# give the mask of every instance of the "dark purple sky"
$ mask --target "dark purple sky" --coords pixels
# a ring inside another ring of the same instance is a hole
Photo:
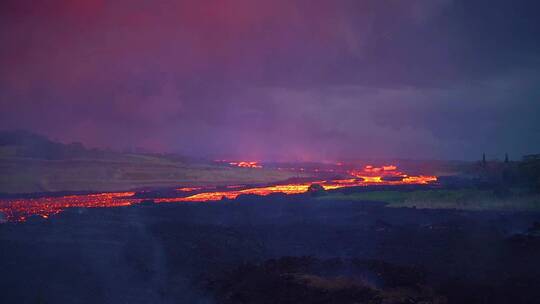
[[[477,159],[484,151],[490,156],[502,158],[505,151],[515,158],[523,154],[540,152],[540,5],[538,1],[476,0],[298,0],[191,0],[187,1],[127,0],[1,0],[0,8],[0,129],[29,129],[65,142],[80,141],[88,145],[113,148],[140,147],[156,151],[172,151],[196,156],[302,160],[328,160],[344,158],[385,157],[462,159]]]

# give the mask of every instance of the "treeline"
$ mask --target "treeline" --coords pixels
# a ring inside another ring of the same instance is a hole
[[[117,153],[110,151],[95,149],[88,149],[81,143],[77,143],[65,144],[51,141],[47,137],[23,130],[17,130],[15,131],[0,131],[0,155],[11,157],[22,157],[55,160],[82,158],[107,158],[114,157]]]
[[[506,162],[497,161],[479,162],[474,166],[474,174],[482,181],[486,183],[497,187],[503,190],[509,187],[527,187],[536,192],[540,192],[540,158],[527,157],[520,161]]]
[[[540,192],[540,159],[536,158],[536,159],[532,158],[530,159],[526,159],[519,164],[519,171],[528,186],[529,185],[533,189],[538,192]]]

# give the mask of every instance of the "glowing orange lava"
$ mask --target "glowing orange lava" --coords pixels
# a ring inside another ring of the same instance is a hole
[[[135,192],[118,192],[116,193],[105,193],[81,195],[72,195],[57,197],[27,198],[21,199],[10,199],[0,200],[0,213],[4,214],[8,221],[25,221],[28,217],[37,215],[47,219],[52,215],[57,214],[68,208],[75,208],[80,207],[87,208],[110,207],[130,206],[142,200],[132,198]]]
[[[369,165],[360,170],[352,170],[348,172],[353,178],[325,181],[327,180],[313,182],[299,183],[261,187],[257,187],[234,191],[220,191],[200,193],[185,197],[163,198],[154,200],[158,203],[175,202],[189,202],[212,201],[221,200],[222,198],[233,199],[243,194],[268,195],[274,193],[297,194],[306,192],[312,184],[319,184],[326,190],[330,190],[348,187],[353,187],[373,185],[393,185],[416,184],[429,184],[437,181],[437,176],[409,176],[397,170],[397,166],[391,165],[376,167]]]
[[[392,185],[401,184],[427,184],[432,183],[437,181],[437,176],[426,176],[422,175],[416,176],[409,176],[402,172],[397,170],[397,166],[393,165],[387,165],[380,167],[376,167],[369,165],[360,170],[353,170],[349,171],[350,175],[363,179],[365,183],[375,183]]]
[[[218,192],[214,186],[202,187],[190,187],[176,188],[178,192],[190,192],[195,191],[200,192],[192,195],[184,194],[174,197],[162,197],[148,198],[157,203],[217,201],[223,198],[234,199],[243,194],[266,195],[274,193],[297,194],[306,192],[312,184],[319,184],[326,190],[330,190],[342,188],[375,185],[402,185],[411,184],[422,185],[437,182],[437,177],[424,175],[410,176],[401,172],[393,164],[381,167],[367,166],[360,170],[348,170],[349,177],[344,179],[322,180],[308,182],[262,186],[242,189],[245,185],[228,185]],[[88,208],[128,206],[141,203],[142,199],[134,197],[135,192],[115,192],[81,195],[72,195],[57,197],[25,198],[17,199],[0,199],[0,213],[4,215],[7,221],[25,221],[28,217],[36,215],[47,219],[52,215],[57,214],[68,208]],[[251,166],[258,166],[256,162],[244,162]],[[241,161],[235,165],[243,166]]]
[[[257,161],[241,161],[237,162],[229,162],[230,165],[244,168],[262,168],[262,164],[261,166]]]
[[[278,185],[263,187],[250,188],[241,190],[223,191],[210,192],[200,193],[186,197],[160,198],[153,200],[157,203],[174,202],[188,202],[211,201],[221,200],[223,198],[233,199],[243,194],[251,194],[262,195],[262,196],[274,193],[297,194],[306,192],[312,183],[302,183],[300,184],[294,184]]]
[[[419,176],[407,176],[403,178],[402,182],[406,184],[427,184],[432,183],[437,181],[437,177],[435,176],[425,176],[421,175]]]

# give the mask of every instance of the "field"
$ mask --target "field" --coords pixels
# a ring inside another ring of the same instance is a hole
[[[510,211],[540,211],[540,194],[534,194],[522,189],[515,189],[503,195],[498,194],[491,190],[467,189],[438,189],[434,190],[396,191],[378,191],[358,192],[350,194],[333,193],[317,198],[322,201],[376,201],[388,203],[388,207],[406,207],[424,209],[442,209],[475,210]]]
[[[182,185],[216,185],[242,183],[268,183],[286,179],[298,175],[283,171],[259,169],[255,170],[222,166],[208,163],[188,163],[183,161],[165,157],[131,154],[123,154],[119,156],[93,159],[86,158],[51,160],[46,159],[5,157],[0,158],[0,193],[21,193],[67,191],[120,191],[144,188],[171,187]]]

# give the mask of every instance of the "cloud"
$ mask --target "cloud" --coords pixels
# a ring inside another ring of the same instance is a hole
[[[540,77],[539,44],[534,1],[526,1],[511,5],[505,1],[490,1],[489,5],[461,0],[367,1],[264,1],[260,0],[214,1],[78,1],[54,0],[43,2],[5,0],[0,5],[0,39],[6,47],[0,48],[0,128],[26,128],[66,141],[83,141],[90,145],[118,148],[141,146],[158,151],[177,151],[192,155],[220,154],[262,158],[321,159],[370,156],[393,157],[475,158],[482,148],[499,154],[501,149],[517,154],[530,153],[540,149],[535,116],[538,111],[535,84]]]

